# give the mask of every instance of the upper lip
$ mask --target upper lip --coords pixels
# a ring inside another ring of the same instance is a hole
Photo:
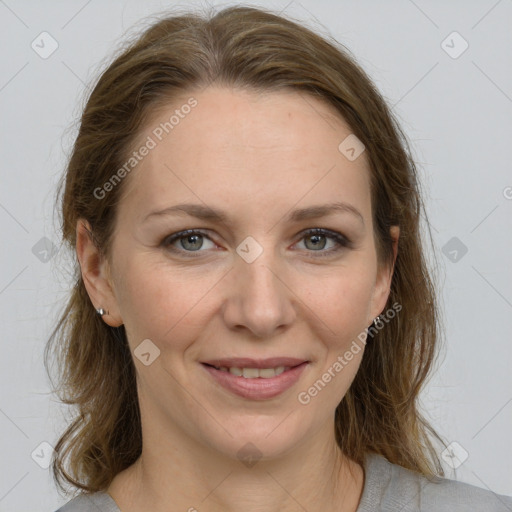
[[[245,358],[227,358],[213,359],[201,362],[216,367],[239,368],[256,368],[261,369],[282,367],[293,367],[309,361],[303,359],[288,357],[274,357],[270,358],[261,359]]]

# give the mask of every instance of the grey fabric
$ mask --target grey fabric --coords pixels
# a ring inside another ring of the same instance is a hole
[[[368,455],[365,464],[365,485],[357,512],[512,512],[512,497],[498,495],[488,490],[452,480],[440,478],[436,478],[431,481],[419,474],[389,462],[383,457],[376,455]],[[97,493],[88,495],[82,495],[72,500],[56,512],[121,512],[112,498],[107,493]]]
[[[83,494],[73,499],[61,508],[59,508],[57,512],[120,512],[120,510],[113,499],[106,493],[96,493],[92,494]]]
[[[417,473],[391,463],[381,456],[369,455],[365,463],[366,473],[365,485],[357,512],[512,512],[512,497],[499,495],[487,490],[464,483],[442,478],[436,478],[432,481]]]

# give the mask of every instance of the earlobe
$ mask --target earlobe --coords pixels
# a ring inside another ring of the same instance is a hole
[[[79,219],[77,223],[76,234],[76,250],[77,256],[80,266],[82,278],[93,307],[99,315],[98,309],[103,310],[101,316],[104,322],[113,327],[117,327],[124,324],[118,310],[117,301],[113,291],[109,275],[108,263],[103,256],[93,240],[92,230],[88,221],[84,219]]]

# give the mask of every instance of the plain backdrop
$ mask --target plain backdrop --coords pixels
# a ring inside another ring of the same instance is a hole
[[[447,476],[511,496],[512,362],[512,177],[511,166],[512,116],[512,4],[511,0],[453,1],[363,1],[295,0],[251,3],[279,11],[346,45],[372,77],[398,117],[410,139],[420,171],[434,243],[433,253],[441,268],[439,280],[446,337],[436,373],[421,396],[425,413],[442,436],[452,443],[452,458],[445,456]],[[58,223],[54,216],[56,183],[65,167],[88,85],[98,75],[127,30],[148,25],[140,20],[178,4],[181,8],[207,5],[197,2],[68,0],[26,1],[0,0],[0,32],[2,63],[0,71],[1,147],[0,223],[2,234],[0,289],[1,312],[0,411],[0,512],[53,511],[68,499],[58,495],[46,465],[52,447],[67,422],[66,409],[52,396],[42,357],[45,341],[62,308],[70,286],[69,259],[60,245]],[[211,1],[211,5],[233,5]]]

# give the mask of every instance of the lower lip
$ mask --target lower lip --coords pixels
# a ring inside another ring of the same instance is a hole
[[[237,376],[225,371],[215,369],[214,367],[203,364],[202,365],[209,373],[221,386],[235,394],[244,398],[256,400],[270,399],[279,395],[291,387],[297,382],[308,363],[305,362],[284,372],[277,376],[269,378],[246,378],[242,376]]]

